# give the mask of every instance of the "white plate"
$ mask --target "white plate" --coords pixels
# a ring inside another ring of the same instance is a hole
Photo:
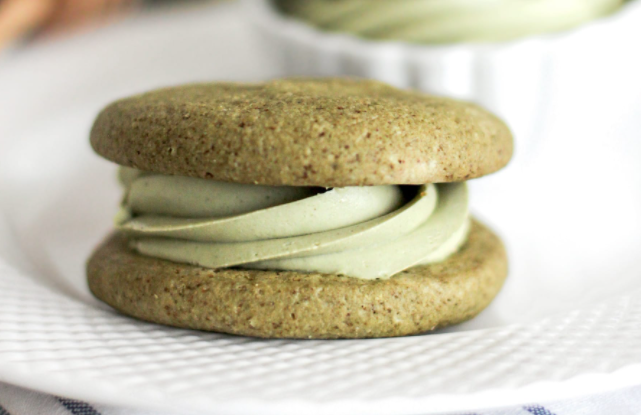
[[[474,321],[435,334],[395,339],[344,341],[268,341],[166,328],[121,317],[89,296],[84,280],[84,260],[108,230],[120,195],[114,180],[115,167],[91,154],[86,135],[98,108],[116,97],[162,85],[205,79],[256,79],[273,75],[275,66],[258,48],[234,5],[131,20],[82,38],[41,45],[0,64],[0,380],[36,389],[103,403],[170,410],[190,410],[219,414],[414,414],[471,409],[569,397],[641,383],[641,164],[641,119],[637,116],[641,103],[641,85],[632,78],[641,68],[619,68],[618,76],[593,84],[607,100],[594,103],[580,86],[563,88],[566,94],[555,98],[545,137],[526,156],[518,152],[513,163],[501,173],[471,183],[474,211],[502,235],[509,249],[511,271],[508,283],[493,305]]]

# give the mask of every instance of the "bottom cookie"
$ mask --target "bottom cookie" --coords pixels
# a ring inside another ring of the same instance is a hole
[[[268,338],[300,338],[311,339],[388,337],[418,334],[473,318],[490,303],[499,291],[507,275],[507,260],[505,250],[499,238],[483,225],[473,220],[468,241],[460,251],[441,263],[414,267],[385,280],[365,280],[335,275],[229,269],[208,269],[139,255],[128,248],[126,239],[120,234],[113,234],[94,252],[87,265],[88,286],[95,296],[123,313],[143,320],[178,327]]]

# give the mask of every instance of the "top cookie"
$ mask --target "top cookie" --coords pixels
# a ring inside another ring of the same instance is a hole
[[[376,81],[349,79],[288,79],[256,84],[221,83],[195,84],[159,90],[117,101],[100,112],[91,132],[91,144],[97,153],[119,164],[153,172],[199,177],[231,182],[277,185],[339,187],[357,185],[414,184],[461,181],[491,173],[506,165],[512,154],[512,136],[505,124],[492,114],[473,104],[401,90]]]

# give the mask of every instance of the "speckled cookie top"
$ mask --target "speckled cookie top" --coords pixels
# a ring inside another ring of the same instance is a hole
[[[512,155],[512,136],[505,124],[492,114],[473,104],[396,89],[380,82],[349,79],[289,79],[256,84],[218,83],[188,85],[154,91],[115,102],[101,112],[91,130],[91,143],[96,152],[118,164],[161,173],[207,178],[223,181],[272,185],[325,186],[404,184],[461,181],[491,173],[506,165]]]

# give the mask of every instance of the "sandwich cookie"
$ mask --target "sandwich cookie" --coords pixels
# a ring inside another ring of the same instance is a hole
[[[212,83],[164,89],[118,101],[100,112],[91,133],[91,145],[100,155],[121,165],[120,178],[125,197],[116,218],[116,232],[94,252],[87,265],[89,288],[100,299],[126,314],[145,320],[180,327],[262,337],[289,338],[360,338],[417,334],[472,318],[488,305],[499,290],[507,274],[506,252],[497,236],[469,216],[466,180],[496,171],[510,161],[513,140],[507,127],[497,118],[476,105],[399,90],[378,82],[346,79],[315,80],[282,80],[256,84]]]

